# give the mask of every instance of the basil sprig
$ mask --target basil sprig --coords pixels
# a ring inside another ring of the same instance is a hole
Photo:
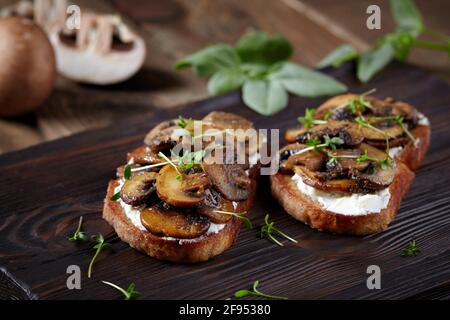
[[[377,39],[375,45],[367,51],[360,54],[350,45],[346,44],[338,47],[324,58],[318,65],[320,68],[329,66],[338,67],[344,63],[353,60],[357,59],[357,77],[362,82],[366,82],[383,69],[394,60],[402,61],[406,60],[412,48],[421,48],[444,51],[450,55],[450,37],[425,27],[422,17],[413,0],[390,0],[390,5],[391,11],[397,26],[395,31]],[[432,42],[419,40],[418,38],[422,33],[426,33],[435,38],[439,42]]]
[[[305,97],[315,97],[338,94],[346,91],[348,87],[329,76],[288,61],[293,52],[293,48],[287,39],[279,35],[270,36],[262,32],[252,32],[243,36],[234,47],[226,44],[218,44],[207,47],[184,58],[176,63],[175,68],[180,69],[191,67],[198,76],[209,77],[208,86],[208,92],[212,95],[218,95],[242,88],[242,97],[245,104],[256,112],[267,116],[275,114],[286,107],[289,99],[288,93]]]

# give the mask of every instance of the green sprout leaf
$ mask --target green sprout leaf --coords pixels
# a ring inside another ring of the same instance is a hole
[[[224,214],[231,215],[241,220],[248,229],[252,229],[253,227],[253,226],[250,220],[246,215],[246,213],[238,213],[226,211],[218,210],[214,210],[215,212]]]
[[[95,253],[89,264],[88,271],[88,278],[91,278],[94,263],[95,263],[97,257],[102,250],[107,250],[111,248],[111,244],[107,243],[104,238],[102,234],[98,233],[100,234],[92,236],[92,238],[96,243],[96,245],[92,248],[96,249]]]
[[[86,241],[87,239],[85,232],[81,231],[83,220],[83,216],[80,216],[77,228],[72,236],[67,239],[70,241],[75,242],[82,241]]]
[[[298,243],[298,241],[292,238],[274,226],[274,222],[269,222],[269,214],[267,214],[264,220],[264,224],[261,228],[260,233],[261,238],[267,238],[275,243],[280,246],[284,246],[280,241],[276,239],[274,235],[277,235],[282,237],[292,242],[297,243]]]
[[[103,283],[114,288],[120,292],[124,295],[124,300],[131,300],[138,297],[142,295],[141,293],[135,290],[135,284],[133,283],[130,284],[126,290],[110,282],[104,281],[101,282]]]
[[[112,201],[116,201],[120,199],[121,195],[121,193],[119,190],[118,192],[114,194],[111,198]]]
[[[130,166],[129,164],[125,166],[124,171],[124,178],[125,180],[129,180],[131,177],[131,164]]]
[[[298,117],[297,120],[300,124],[302,124],[305,129],[307,129],[313,126],[314,125],[326,124],[328,122],[325,120],[320,120],[314,119],[315,111],[317,111],[313,108],[306,108],[304,117]]]
[[[235,298],[241,298],[249,296],[254,296],[266,298],[271,299],[283,300],[287,300],[289,298],[285,297],[266,294],[258,290],[258,287],[260,283],[257,279],[253,284],[252,289],[250,290],[245,289],[243,290],[239,290],[234,293]]]
[[[405,257],[410,257],[417,256],[420,252],[420,250],[418,248],[415,240],[413,240],[408,243],[408,244],[402,251],[401,255]]]

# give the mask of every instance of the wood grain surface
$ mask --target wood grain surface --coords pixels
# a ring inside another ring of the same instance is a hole
[[[337,70],[326,70],[349,85],[354,92],[363,92],[375,86],[379,97],[391,96],[414,104],[430,118],[432,130],[432,137],[430,150],[396,218],[386,232],[361,238],[329,235],[315,231],[289,217],[270,195],[267,176],[261,179],[257,199],[250,214],[255,226],[261,225],[264,214],[269,213],[281,229],[298,240],[298,246],[285,241],[285,248],[258,237],[258,228],[251,230],[243,229],[235,245],[229,250],[210,261],[195,265],[185,265],[157,261],[134,250],[119,240],[112,228],[101,218],[102,203],[108,180],[114,176],[116,167],[125,161],[126,152],[141,143],[146,132],[158,122],[178,114],[200,117],[212,110],[224,110],[238,113],[251,119],[258,128],[279,128],[283,131],[295,124],[295,119],[307,107],[318,106],[324,99],[291,98],[289,108],[273,117],[263,117],[243,106],[238,93],[231,94],[124,121],[113,126],[86,132],[0,157],[0,264],[16,277],[24,282],[42,299],[121,299],[116,291],[102,284],[101,280],[110,281],[124,287],[133,281],[145,299],[225,299],[231,297],[236,290],[249,287],[255,280],[261,280],[261,291],[294,299],[357,299],[450,298],[450,175],[450,93],[448,84],[419,69],[406,65],[394,64],[387,71],[376,77],[371,85],[362,86],[354,80],[354,65],[348,64]],[[73,232],[81,215],[85,218],[84,229],[88,234],[102,233],[113,246],[113,251],[101,253],[94,267],[93,278],[87,279],[87,266],[94,253],[91,244],[74,244],[66,239]],[[82,290],[67,290],[66,285],[66,267],[75,264],[82,268]],[[380,266],[382,273],[382,290],[368,290],[366,286],[366,268],[373,264]],[[400,257],[401,251],[411,239],[416,239],[421,252],[417,257]]]
[[[25,116],[0,122],[0,153],[21,149],[32,145],[67,136],[86,130],[116,123],[119,119],[156,112],[160,109],[169,109],[183,103],[194,101],[207,97],[206,82],[187,71],[179,72],[172,69],[176,60],[211,43],[222,42],[233,43],[247,30],[261,30],[271,33],[281,33],[291,41],[295,49],[294,61],[312,67],[329,52],[342,43],[350,43],[359,49],[365,49],[380,35],[393,30],[394,25],[388,9],[388,0],[365,1],[347,0],[338,1],[328,0],[284,0],[280,1],[262,0],[243,1],[235,0],[102,0],[75,0],[82,10],[92,9],[98,12],[119,13],[145,40],[148,54],[143,68],[135,77],[121,84],[103,87],[77,84],[60,77],[52,96],[35,112]],[[427,24],[440,31],[449,34],[450,28],[447,15],[449,2],[442,0],[416,0]],[[449,80],[450,63],[445,53],[416,49],[408,60],[425,68]],[[369,4],[378,4],[382,9],[382,31],[365,29],[366,9]],[[17,0],[0,0],[0,8],[12,3]]]

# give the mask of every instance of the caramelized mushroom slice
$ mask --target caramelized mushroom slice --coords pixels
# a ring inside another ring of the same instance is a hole
[[[234,212],[234,207],[232,201],[226,199],[222,197],[220,193],[213,189],[208,189],[205,193],[205,198],[203,204],[196,210],[201,214],[209,218],[212,222],[220,224],[226,223],[228,221],[232,218],[232,215],[216,212],[219,211]]]
[[[309,170],[303,166],[294,166],[294,172],[301,177],[304,183],[314,188],[325,191],[329,192],[344,193],[357,193],[362,191],[356,180],[348,179],[319,180],[315,173]]]
[[[297,137],[305,133],[306,130],[305,129],[301,127],[296,127],[298,128],[289,129],[286,131],[285,136],[285,140],[289,143],[296,143],[297,141]]]
[[[176,207],[186,208],[190,208],[198,206],[202,202],[204,197],[204,193],[194,192],[189,192],[183,188],[183,179],[177,178],[179,175],[176,169],[172,165],[168,164],[161,169],[158,175],[156,183],[157,193],[160,199],[169,204]]]
[[[145,137],[144,141],[149,147],[151,151],[155,154],[169,150],[176,146],[180,142],[182,141],[182,136],[187,134],[187,130],[183,129],[176,125],[176,120],[169,120],[161,123],[152,129]]]
[[[132,176],[130,180],[126,180],[121,190],[121,199],[126,203],[133,206],[138,206],[144,203],[155,190],[155,185],[157,173],[153,172],[145,172]]]
[[[404,134],[403,130],[401,126],[397,124],[394,125],[389,127],[384,127],[380,126],[378,129],[380,130],[375,130],[371,128],[366,127],[362,127],[361,130],[363,135],[365,139],[370,140],[386,140],[386,136],[390,139],[396,138],[401,136]],[[374,124],[372,124],[376,127],[378,126]]]
[[[359,180],[360,184],[363,189],[375,190],[379,190],[383,189],[387,187],[393,182],[395,175],[396,170],[394,162],[390,166],[382,168],[375,163],[371,162],[366,170],[359,172],[354,173],[355,178]],[[377,160],[378,161],[385,159],[386,155],[384,152],[378,149],[367,144],[362,144],[360,148],[363,152],[367,151],[369,157]]]
[[[185,192],[190,193],[194,193],[203,194],[206,189],[209,188],[210,184],[207,174],[204,172],[195,172],[189,174],[183,175],[182,186],[182,188]]]
[[[338,137],[343,140],[345,146],[358,146],[364,139],[363,135],[357,124],[352,122],[346,121],[332,121],[322,125],[318,125],[311,128],[307,130],[305,130],[296,137],[297,142],[302,143],[306,143],[309,139],[314,138],[321,140],[327,135],[331,137]]]
[[[211,161],[204,161],[202,165],[203,169],[207,174],[211,182],[217,190],[229,200],[236,201],[246,200],[250,195],[251,179],[247,175],[241,164],[222,164],[208,163]]]
[[[318,171],[323,165],[326,159],[326,155],[324,153],[313,150],[298,154],[295,154],[308,147],[309,146],[298,143],[294,143],[286,146],[280,150],[280,170],[293,170],[294,166],[298,165],[302,165],[306,166],[309,170],[314,171]]]
[[[213,111],[204,117],[202,121],[211,126],[221,130],[228,129],[240,129],[245,130],[254,128],[251,122],[244,118],[235,114],[217,111]]]
[[[304,166],[295,166],[293,171],[301,177],[304,183],[318,189],[331,192],[348,193],[365,193],[380,190],[389,186],[393,181],[395,174],[395,164],[383,168],[373,161],[366,161],[359,164],[347,163],[348,166],[346,170],[335,174],[332,172],[314,172],[308,169]],[[362,144],[357,152],[361,154],[367,150],[368,156],[376,161],[381,161],[386,157],[386,153],[366,144]],[[343,152],[350,152],[346,150]]]
[[[358,162],[357,159],[362,153],[360,149],[338,149],[334,151],[328,151],[330,158],[335,157],[336,161],[328,161],[326,166],[328,171],[339,173],[340,175],[345,174],[352,171],[362,171],[367,168],[370,162]]]
[[[141,222],[148,231],[156,235],[184,239],[191,239],[196,238],[206,233],[210,225],[208,219],[197,214],[178,212],[164,204],[159,204],[145,209],[140,213]]]
[[[128,163],[131,159],[134,164],[147,165],[159,163],[163,162],[162,161],[162,159],[156,154],[152,152],[148,146],[142,146],[135,149],[130,153],[128,153],[127,158]]]
[[[339,108],[337,107],[343,106],[353,98],[357,95],[353,94],[345,94],[343,95],[339,95],[331,98],[326,101],[321,105],[318,107],[315,113],[315,117],[318,119],[323,119],[327,113],[333,116],[334,112],[338,110],[339,109],[345,109],[343,108]],[[342,120],[340,119],[334,118],[337,120]]]

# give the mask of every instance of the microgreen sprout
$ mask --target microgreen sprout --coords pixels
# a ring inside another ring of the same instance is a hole
[[[127,164],[124,169],[124,178],[125,180],[129,180],[131,177],[131,165],[129,164]]]
[[[175,124],[179,127],[184,129],[189,126],[193,124],[193,119],[191,118],[187,119],[179,115],[178,118],[178,122]]]
[[[373,107],[369,101],[365,100],[365,97],[370,94],[374,93],[376,90],[375,88],[370,90],[359,95],[357,95],[353,97],[341,105],[336,108],[337,109],[342,108],[346,108],[350,110],[355,115],[358,111],[363,112],[364,112],[366,108],[369,109],[373,110]]]
[[[236,291],[233,295],[237,298],[241,298],[249,296],[254,296],[272,299],[285,300],[289,299],[287,297],[277,296],[267,294],[263,293],[257,289],[258,286],[260,282],[257,279],[253,284],[252,289],[250,290],[245,289]]]
[[[181,156],[179,156],[172,152],[172,158],[175,158],[175,163],[177,163],[178,167],[183,170],[185,171],[191,169],[196,164],[201,164],[202,160],[205,155],[205,150],[200,150],[193,152],[187,151]]]
[[[85,232],[81,231],[83,220],[83,216],[80,216],[77,228],[72,236],[68,238],[68,240],[73,242],[82,241],[86,241],[87,239]]]
[[[219,210],[215,210],[213,211],[219,213],[224,214],[231,215],[239,219],[241,219],[244,224],[248,229],[252,229],[253,227],[253,226],[249,218],[247,217],[245,212],[243,213],[237,213],[225,211]]]
[[[124,300],[130,300],[134,298],[138,297],[142,295],[140,292],[136,291],[135,290],[135,284],[133,283],[130,284],[126,290],[110,282],[104,281],[101,282],[112,287],[121,292],[124,296]]]
[[[401,116],[399,115],[395,117],[395,119],[396,123],[400,125],[402,129],[410,139],[414,142],[416,141],[415,137],[413,136],[406,126],[404,122],[404,118]]]
[[[300,125],[301,123],[306,130],[314,125],[325,124],[327,123],[327,121],[314,119],[315,111],[317,111],[313,108],[306,108],[304,117],[298,117],[297,120],[299,123]]]
[[[408,257],[417,256],[417,255],[420,251],[418,248],[415,240],[413,240],[408,243],[408,245],[402,250],[402,254],[400,255]]]
[[[182,174],[179,169],[177,165],[165,155],[161,152],[159,152],[158,155],[159,156],[164,159],[165,159],[167,163],[171,165],[176,171],[177,172],[176,179],[178,180],[182,180]]]
[[[121,191],[118,191],[118,192],[114,194],[111,198],[112,201],[116,201],[120,199],[121,195]]]
[[[274,242],[278,245],[280,246],[284,246],[280,241],[275,238],[273,234],[277,234],[282,237],[283,237],[292,242],[297,243],[298,243],[298,241],[292,238],[274,226],[274,222],[269,222],[269,215],[268,213],[265,217],[264,222],[265,223],[261,228],[260,234],[261,238],[265,237]]]
[[[111,244],[107,243],[104,238],[102,234],[98,233],[100,234],[92,236],[92,238],[97,244],[92,248],[96,249],[96,251],[94,255],[89,264],[88,271],[88,278],[92,278],[91,277],[93,266],[97,257],[102,250],[110,249],[111,248]]]

